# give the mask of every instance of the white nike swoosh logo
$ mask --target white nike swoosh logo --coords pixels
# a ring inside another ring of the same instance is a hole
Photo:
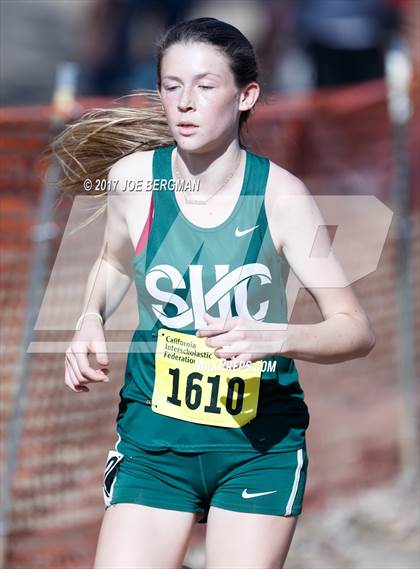
[[[238,227],[235,230],[235,235],[236,237],[240,237],[252,231],[258,227],[260,226],[258,225],[255,226],[250,228],[242,231],[240,231]]]
[[[242,491],[242,498],[243,498],[247,499],[265,495],[277,492],[278,491],[272,491],[256,493],[248,493],[247,489],[244,489],[243,493]]]

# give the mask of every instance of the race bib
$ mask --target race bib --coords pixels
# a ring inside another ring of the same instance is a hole
[[[155,380],[151,407],[154,412],[186,421],[222,427],[239,428],[251,421],[257,413],[262,361],[254,362],[248,367],[227,369],[222,366],[222,359],[214,356],[214,349],[206,346],[204,338],[171,330],[161,329],[158,334],[155,358]]]

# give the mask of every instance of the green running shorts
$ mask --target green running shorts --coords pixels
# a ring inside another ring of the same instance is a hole
[[[284,452],[228,451],[181,452],[169,450],[158,450],[154,451],[142,449],[125,440],[119,435],[114,449],[109,450],[103,477],[103,493],[105,508],[118,503],[133,503],[166,509],[202,513],[199,523],[206,523],[210,506],[241,512],[286,516],[296,516],[301,513],[307,475],[308,461],[306,446],[297,450]]]

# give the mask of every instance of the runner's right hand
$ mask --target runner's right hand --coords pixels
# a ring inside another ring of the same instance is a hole
[[[85,316],[82,322],[82,326],[74,335],[71,343],[66,350],[65,365],[65,384],[73,391],[77,392],[90,391],[86,383],[109,382],[108,371],[109,360],[108,360],[103,327],[98,318],[94,317]],[[94,354],[100,367],[96,370],[90,366],[88,354]]]

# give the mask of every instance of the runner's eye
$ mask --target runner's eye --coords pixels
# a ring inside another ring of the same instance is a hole
[[[207,90],[213,89],[214,88],[213,86],[199,85],[200,88]]]
[[[163,88],[167,91],[173,91],[179,86],[166,86]]]

